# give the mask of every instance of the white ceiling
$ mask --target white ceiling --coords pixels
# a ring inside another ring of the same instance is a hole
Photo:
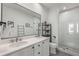
[[[43,7],[44,5],[45,7],[50,9],[51,8],[62,8],[60,9],[65,8],[65,9],[68,8],[66,9],[71,8],[78,6],[79,6],[79,3],[42,3]]]

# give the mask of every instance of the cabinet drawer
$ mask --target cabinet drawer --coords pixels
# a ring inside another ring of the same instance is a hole
[[[49,44],[49,40],[47,40],[49,39],[45,40],[41,43],[44,44]]]
[[[48,56],[49,54],[49,40],[47,38],[47,40],[40,42],[34,45],[34,55],[37,56]]]
[[[34,45],[34,49],[36,50],[38,50],[36,49],[41,50],[42,46],[42,42],[40,42]]]
[[[42,56],[42,51],[40,50],[34,50],[34,56]]]
[[[41,56],[42,54],[42,42],[40,42],[34,45],[34,56]]]

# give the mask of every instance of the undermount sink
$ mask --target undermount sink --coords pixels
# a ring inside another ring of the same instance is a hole
[[[18,41],[20,42],[16,42],[9,45],[11,47],[17,47],[27,44],[27,41]]]

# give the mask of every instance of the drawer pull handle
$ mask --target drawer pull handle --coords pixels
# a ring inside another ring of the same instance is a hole
[[[38,46],[40,46],[39,44]]]
[[[40,54],[40,52],[37,53]]]
[[[34,49],[34,46],[31,48]]]

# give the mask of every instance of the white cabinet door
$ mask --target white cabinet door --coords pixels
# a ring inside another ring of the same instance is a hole
[[[34,56],[42,56],[42,43],[40,42],[34,45]]]
[[[49,40],[46,40],[42,42],[42,55],[45,56],[49,56]]]
[[[8,54],[8,56],[33,56],[33,48],[32,47],[34,46],[29,46],[31,47],[24,48],[15,52]]]
[[[49,40],[45,40],[45,41],[40,42],[34,45],[34,56],[49,56]]]

